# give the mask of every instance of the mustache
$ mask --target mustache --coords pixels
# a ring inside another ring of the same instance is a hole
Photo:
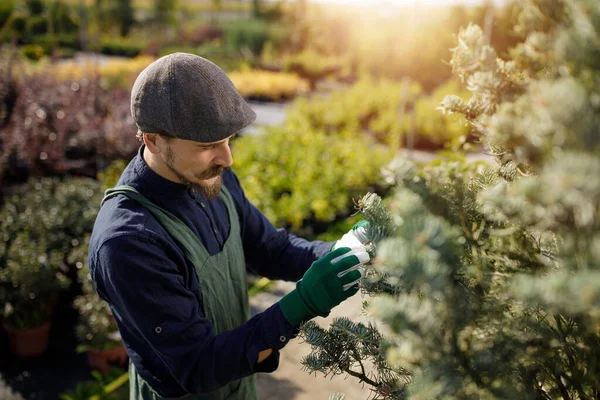
[[[212,177],[220,176],[226,168],[222,166],[215,166],[205,171],[201,174],[196,176],[197,178],[202,180],[207,179],[214,178]]]

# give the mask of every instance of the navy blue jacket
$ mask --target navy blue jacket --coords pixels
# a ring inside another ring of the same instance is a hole
[[[189,393],[199,394],[214,391],[230,381],[258,372],[272,372],[278,367],[279,351],[298,331],[285,320],[278,302],[233,330],[216,335],[210,322],[202,313],[199,283],[193,267],[181,250],[146,208],[123,196],[117,196],[106,201],[97,217],[90,243],[89,260],[91,276],[99,296],[109,303],[128,353],[138,372],[157,392],[166,397],[174,397]],[[239,217],[245,257],[248,271],[268,278],[295,281],[299,280],[314,261],[329,251],[333,243],[311,242],[275,228],[257,208],[248,201],[235,174],[228,169],[223,176],[224,184],[232,195]],[[150,169],[142,157],[144,144],[126,168],[118,183],[133,186],[152,202],[176,215],[194,231],[211,255],[220,252],[229,232],[228,215],[225,206],[218,198],[208,201],[184,185],[164,179]],[[260,351],[272,348],[274,353],[260,364],[256,362]]]

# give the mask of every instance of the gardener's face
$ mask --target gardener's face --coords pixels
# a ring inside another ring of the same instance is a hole
[[[209,143],[201,143],[193,141],[172,138],[167,140],[160,138],[164,143],[160,144],[161,150],[161,155],[165,165],[179,183],[186,184],[196,188],[209,200],[219,195],[222,183],[222,174],[225,168],[229,168],[233,162],[229,143],[230,137],[220,141]]]

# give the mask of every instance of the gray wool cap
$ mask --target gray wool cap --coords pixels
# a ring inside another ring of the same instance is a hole
[[[257,116],[238,92],[225,72],[213,63],[199,56],[185,53],[174,53],[158,59],[145,68],[138,76],[133,86],[131,96],[131,110],[134,121],[141,131],[147,133],[163,133],[177,138],[201,142],[212,142],[219,141],[232,135],[254,122]]]

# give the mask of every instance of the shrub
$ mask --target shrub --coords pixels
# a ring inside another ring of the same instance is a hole
[[[104,39],[94,46],[97,51],[102,54],[114,56],[119,56],[131,58],[135,57],[141,54],[145,45],[136,43],[126,42],[122,40],[112,40]]]
[[[246,70],[230,73],[229,76],[241,95],[249,99],[262,100],[279,101],[291,98],[299,94],[302,94],[308,91],[308,83],[304,80],[294,74],[273,72],[256,70]]]
[[[73,257],[74,253],[83,249],[85,235],[91,232],[99,204],[99,183],[90,179],[71,179],[63,181],[48,178],[40,180],[33,180],[14,189],[12,194],[6,197],[4,206],[0,211],[0,297],[5,308],[0,311],[10,325],[20,328],[37,326],[51,318],[48,303],[70,284],[68,271],[77,267],[79,260]]]
[[[96,350],[108,350],[123,345],[116,322],[109,307],[108,303],[99,297],[93,285],[91,278],[87,260],[88,259],[89,237],[85,241],[85,245],[81,246],[77,254],[73,255],[73,260],[78,260],[78,266],[77,277],[82,289],[82,294],[78,295],[73,301],[73,305],[80,315],[76,327],[76,334],[80,343],[76,349],[81,352],[91,349]]]
[[[79,26],[72,6],[59,0],[51,3],[49,10],[49,16],[52,20],[55,34],[75,34],[79,31]]]
[[[1,256],[4,265],[0,272],[0,301],[3,305],[0,314],[10,326],[19,329],[31,329],[51,320],[52,310],[49,306],[53,298],[56,299],[62,290],[68,287],[69,281],[60,269],[63,255],[60,250],[51,250],[45,238],[36,238],[25,231],[20,231],[12,239],[8,247],[4,242]]]
[[[273,30],[267,22],[259,20],[253,20],[251,21],[246,21],[231,23],[225,26],[224,29],[225,44],[230,50],[237,51],[243,51],[248,50],[257,56],[261,51],[266,42],[270,40]]]
[[[472,142],[475,138],[470,134],[471,128],[463,115],[457,114],[444,114],[439,111],[439,105],[445,97],[450,94],[457,94],[467,98],[471,94],[463,88],[457,80],[450,80],[438,88],[429,96],[420,98],[415,104],[414,113],[414,128],[417,142],[414,146],[419,148],[428,147],[438,148],[448,146],[452,147],[456,149],[468,142]]]
[[[224,35],[223,29],[217,26],[211,25],[205,25],[196,28],[190,32],[184,33],[183,39],[185,43],[192,45],[198,45],[215,40],[222,39]]]
[[[27,34],[31,37],[38,35],[42,35],[48,33],[48,21],[46,17],[42,15],[37,15],[28,18],[27,23]]]
[[[4,1],[0,3],[0,29],[2,29],[12,15],[15,8],[13,1]]]
[[[306,99],[300,98],[290,107],[286,125],[293,128],[310,129],[321,129],[333,134],[339,131],[347,130],[373,136],[381,143],[394,146],[408,143],[408,133],[413,132],[415,136],[413,145],[417,148],[442,148],[455,142],[463,143],[470,139],[469,134],[470,129],[463,117],[442,114],[436,109],[443,97],[457,88],[456,82],[450,82],[442,86],[429,96],[421,95],[421,89],[418,84],[387,81],[377,81],[367,78],[363,78],[349,88],[329,95],[320,95]]]
[[[283,67],[284,71],[292,72],[309,81],[311,89],[314,90],[316,86],[316,82],[338,72],[342,69],[342,65],[341,61],[334,57],[322,55],[314,51],[306,50],[288,57],[285,59]]]
[[[55,44],[60,47],[80,50],[80,44],[79,39],[77,35],[69,34],[58,34],[53,37],[49,35],[40,35],[35,37],[31,39],[32,44],[37,44],[42,46],[47,54],[50,54],[53,45]]]
[[[98,179],[101,183],[101,189],[103,193],[107,190],[111,188],[115,187],[122,173],[127,166],[127,162],[123,160],[115,160],[104,169],[98,173]]]
[[[26,0],[26,5],[30,15],[33,16],[37,16],[42,14],[45,12],[46,8],[44,3],[43,0]]]
[[[8,117],[8,123],[4,129],[0,151],[0,180],[4,179],[14,182],[23,182],[33,170],[37,175],[58,175],[71,174],[95,177],[98,170],[114,159],[127,159],[132,157],[140,146],[135,136],[136,128],[130,114],[129,103],[129,91],[117,89],[108,90],[101,87],[99,76],[72,77],[69,81],[58,80],[41,68],[32,75],[22,75],[16,85],[17,97]]]
[[[453,162],[419,168],[403,159],[396,159],[386,177],[398,187],[385,208],[372,193],[361,200],[361,212],[371,223],[367,236],[376,242],[368,246],[377,260],[368,271],[374,279],[363,281],[368,292],[379,296],[368,303],[385,328],[386,340],[376,340],[376,326],[362,327],[347,320],[337,320],[327,333],[311,321],[304,337],[317,349],[304,360],[308,369],[331,374],[346,372],[370,384],[376,397],[387,399],[592,399],[600,396],[600,178],[600,137],[599,78],[600,3],[593,0],[554,2],[552,7],[544,0],[527,0],[523,5],[517,28],[528,36],[524,43],[512,49],[510,60],[499,58],[480,27],[471,25],[460,31],[451,62],[455,74],[465,81],[473,95],[469,100],[448,95],[441,108],[462,114],[470,121],[488,151],[495,153],[497,164],[485,167]],[[377,371],[364,374],[362,359],[373,361]]]
[[[41,59],[44,55],[45,54],[44,49],[42,46],[35,44],[31,44],[33,45],[28,45],[22,46],[21,51],[24,57],[33,61],[37,61]]]
[[[91,371],[92,379],[79,382],[71,389],[60,395],[60,400],[88,400],[92,399],[113,400],[129,400],[129,382],[126,378],[127,371],[113,366],[107,373],[103,374],[97,371]],[[106,388],[110,387],[112,391],[108,394]]]
[[[382,150],[371,140],[365,137],[341,136],[329,136],[322,132],[306,130],[287,130],[280,128],[270,128],[263,134],[255,136],[244,136],[233,143],[235,170],[239,177],[248,197],[267,217],[274,225],[289,227],[298,232],[305,223],[314,225],[305,227],[308,235],[323,228],[317,225],[326,225],[338,218],[347,216],[351,207],[349,199],[380,181],[379,170],[389,158],[391,154]],[[370,153],[369,157],[364,157],[364,153]]]
[[[411,108],[416,98],[421,91],[420,86],[414,82],[405,86],[401,83],[383,80],[375,81],[366,77],[347,89],[330,94],[298,99],[292,105],[288,113],[286,126],[295,129],[313,129],[322,130],[332,134],[341,131],[350,131],[358,133],[367,133],[383,143],[392,144],[407,132],[408,117],[400,120],[400,106]]]

